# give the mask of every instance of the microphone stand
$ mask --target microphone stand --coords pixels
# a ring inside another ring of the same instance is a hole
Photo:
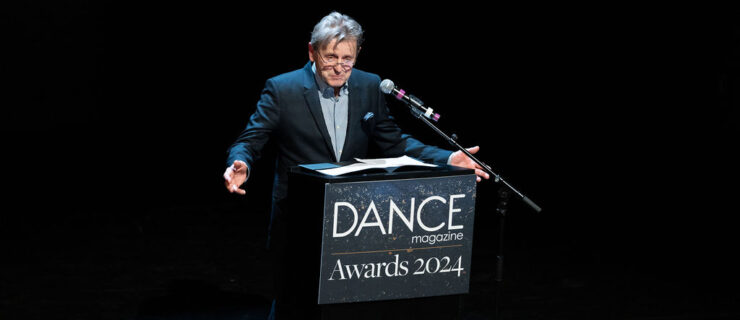
[[[409,103],[404,101],[410,109],[412,114],[423,122],[452,145],[465,154],[482,168],[487,173],[494,178],[494,182],[499,183],[502,185],[498,192],[499,200],[496,210],[499,218],[499,244],[498,253],[496,257],[496,269],[495,282],[496,282],[494,307],[495,319],[500,319],[500,309],[501,289],[503,281],[504,245],[504,230],[508,201],[512,193],[533,209],[534,211],[539,213],[542,209],[530,199],[516,189],[499,175],[492,170],[491,167],[478,159],[457,142],[458,137],[454,134],[450,137],[432,123],[425,117],[423,112]]]

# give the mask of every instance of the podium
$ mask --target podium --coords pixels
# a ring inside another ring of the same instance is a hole
[[[288,197],[279,203],[284,213],[273,225],[272,243],[279,256],[277,264],[277,296],[276,313],[278,318],[325,319],[459,319],[461,294],[467,293],[469,288],[476,190],[476,177],[473,170],[449,166],[441,166],[436,168],[402,167],[390,172],[378,169],[339,176],[329,176],[300,167],[294,167],[289,174]]]

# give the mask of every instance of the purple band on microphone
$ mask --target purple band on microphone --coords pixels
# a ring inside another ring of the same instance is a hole
[[[399,101],[400,100],[405,96],[405,91],[402,89],[397,90],[400,92],[396,95],[396,97]]]
[[[440,116],[440,114],[436,113],[433,115],[433,119],[435,122],[439,120]]]

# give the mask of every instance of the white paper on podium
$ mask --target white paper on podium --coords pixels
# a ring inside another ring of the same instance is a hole
[[[395,168],[403,166],[414,166],[437,167],[437,165],[425,163],[405,155],[400,157],[394,158],[366,159],[354,159],[360,162],[340,167],[320,170],[315,171],[332,176],[336,176],[368,169],[379,168]]]

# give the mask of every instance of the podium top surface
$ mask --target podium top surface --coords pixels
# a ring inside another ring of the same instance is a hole
[[[384,169],[375,169],[367,170],[336,176],[326,175],[312,170],[297,166],[290,168],[290,175],[296,175],[313,180],[323,181],[329,183],[336,183],[360,181],[390,180],[397,179],[408,179],[434,177],[450,176],[474,174],[474,170],[454,166],[445,165],[436,167],[420,167],[410,166],[397,168],[390,173]],[[346,163],[336,163],[342,165]]]

